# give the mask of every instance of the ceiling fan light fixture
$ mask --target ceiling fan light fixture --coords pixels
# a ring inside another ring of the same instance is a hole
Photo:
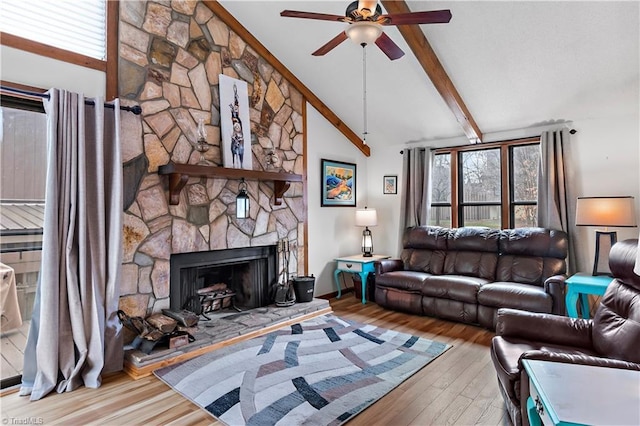
[[[345,32],[350,39],[355,43],[359,45],[368,45],[375,42],[382,33],[382,27],[377,23],[366,21],[362,21],[360,22],[355,22],[349,25]]]

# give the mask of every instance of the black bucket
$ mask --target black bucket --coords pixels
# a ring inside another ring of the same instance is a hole
[[[293,278],[293,286],[296,298],[296,302],[310,302],[313,300],[314,292],[315,278],[312,274],[311,276],[301,276]]]

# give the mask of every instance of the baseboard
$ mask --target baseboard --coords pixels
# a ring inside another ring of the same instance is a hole
[[[339,295],[337,291],[330,293],[324,295],[314,296],[320,299],[331,300],[329,299],[335,298]],[[341,294],[353,293],[354,289],[352,287],[344,289],[341,292]]]

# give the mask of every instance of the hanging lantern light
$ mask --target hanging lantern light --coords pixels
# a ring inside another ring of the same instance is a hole
[[[247,191],[247,186],[243,177],[239,186],[239,192],[236,198],[236,217],[239,219],[245,219],[249,217],[250,201]]]

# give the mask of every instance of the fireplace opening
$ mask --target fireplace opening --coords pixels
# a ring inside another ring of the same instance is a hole
[[[204,292],[210,298],[206,301],[212,303],[211,310],[232,307],[243,310],[266,306],[272,302],[277,284],[277,250],[275,245],[177,254],[170,257],[170,306],[172,310],[187,309],[196,312],[200,311]]]

